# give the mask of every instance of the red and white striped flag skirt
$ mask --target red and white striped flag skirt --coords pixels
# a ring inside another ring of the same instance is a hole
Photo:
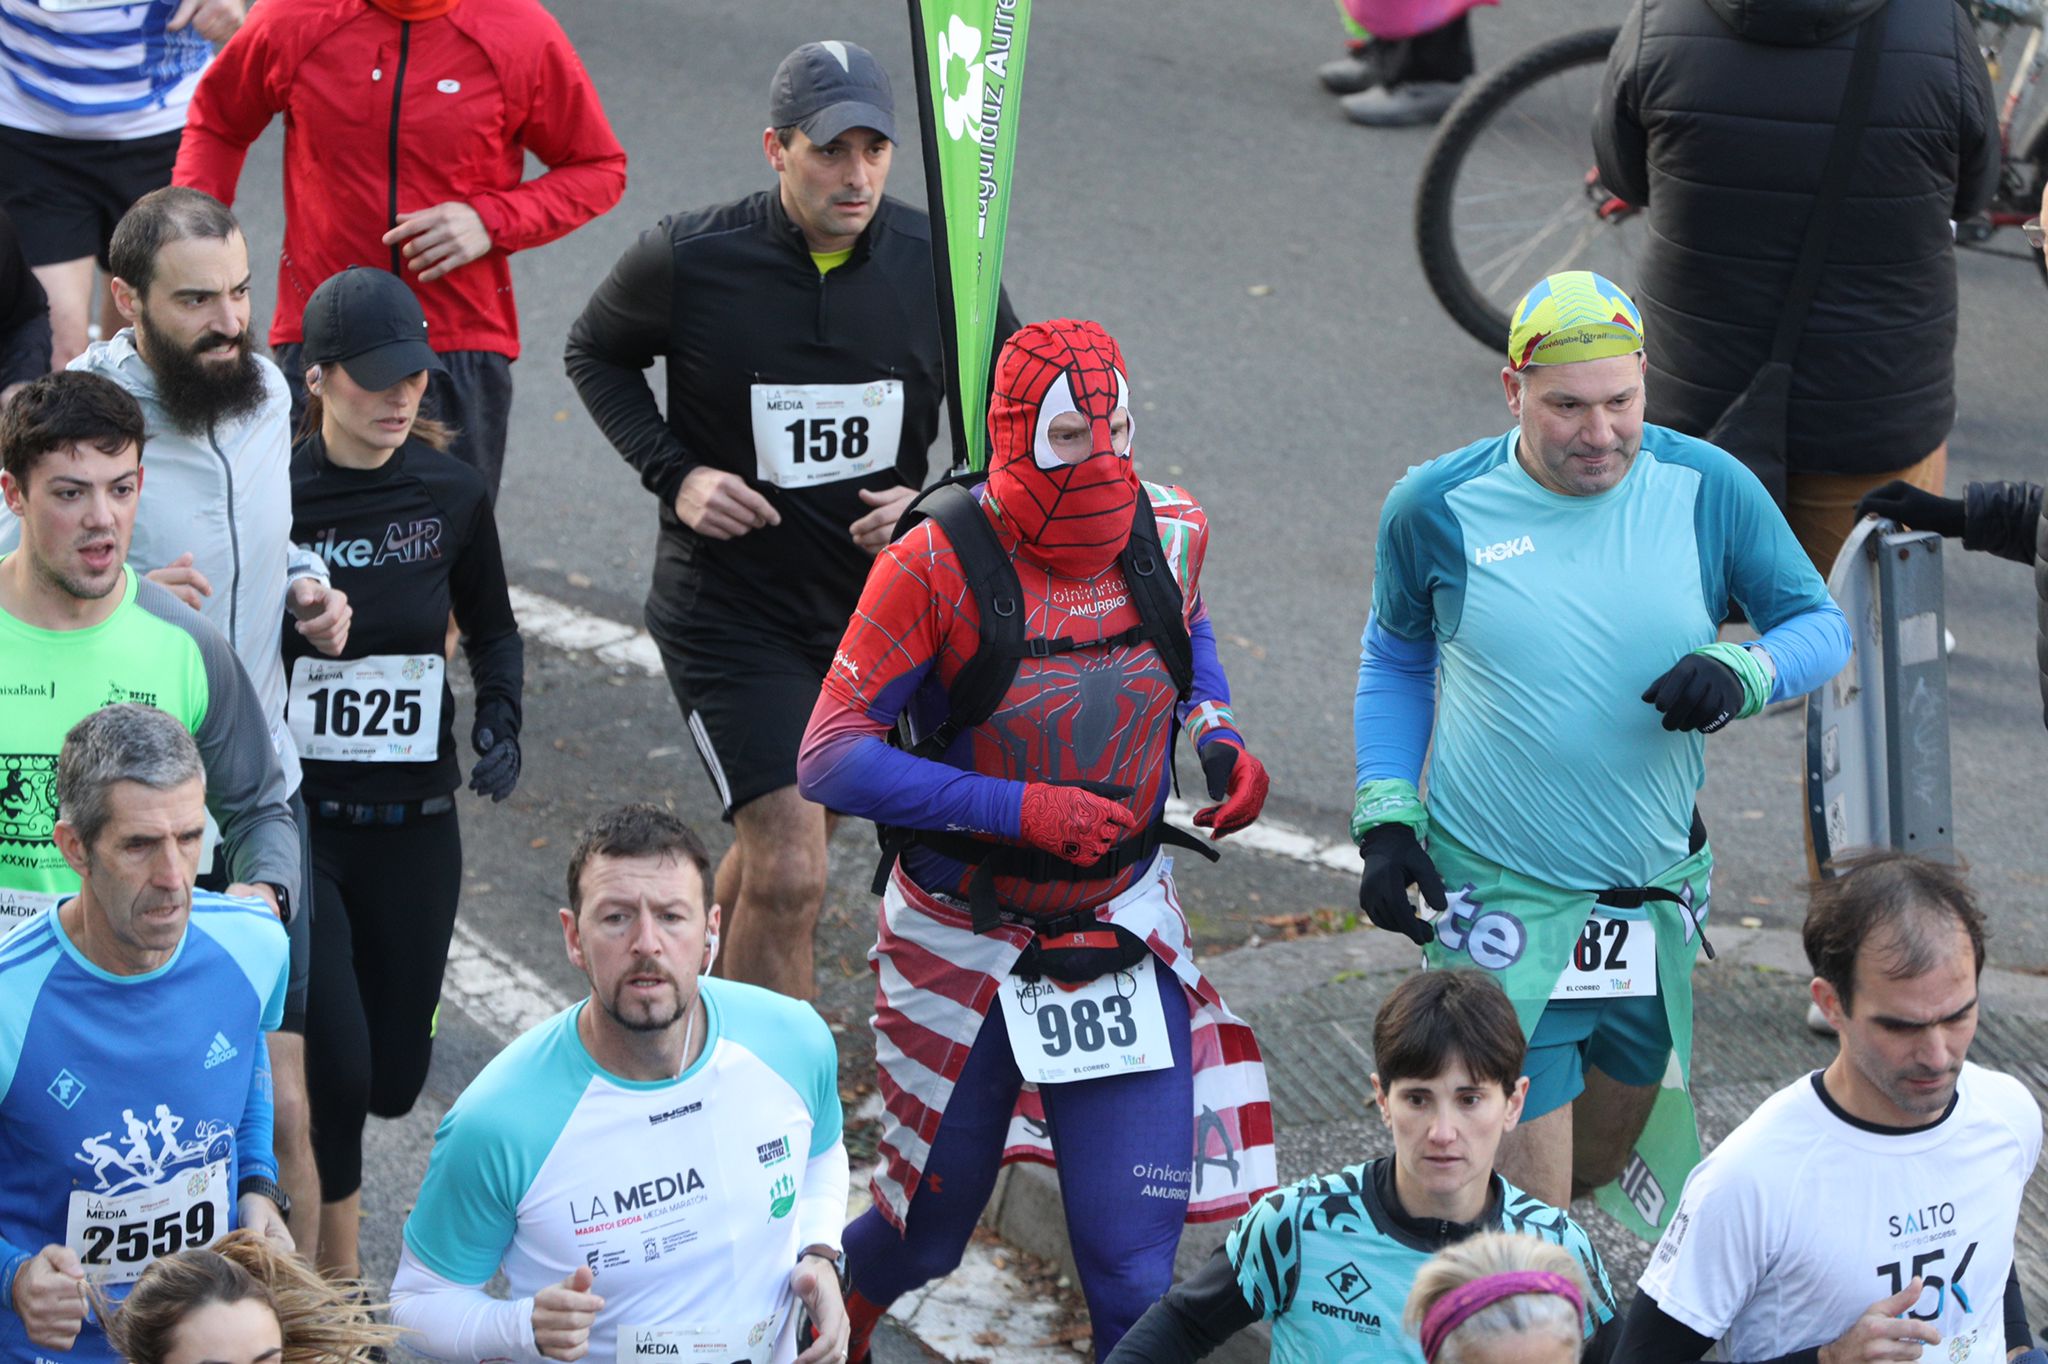
[[[1006,922],[987,934],[973,934],[966,906],[912,885],[897,868],[892,874],[880,906],[878,940],[868,956],[878,975],[874,1028],[885,1126],[870,1187],[876,1204],[899,1230],[957,1079],[998,991],[1031,936],[1027,928]],[[1125,892],[1096,910],[1097,917],[1147,941],[1158,961],[1180,981],[1190,1001],[1194,1095],[1193,1185],[1187,1215],[1189,1223],[1236,1219],[1277,1183],[1268,1086],[1260,1050],[1249,1026],[1232,1014],[1194,961],[1191,931],[1173,888],[1170,859],[1163,856]],[[1028,1082],[1019,1095],[1003,1159],[1055,1165],[1038,1091]]]

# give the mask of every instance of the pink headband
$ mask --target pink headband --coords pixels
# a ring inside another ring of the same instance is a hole
[[[1582,1318],[1585,1310],[1582,1292],[1568,1277],[1547,1271],[1515,1271],[1491,1275],[1468,1282],[1444,1294],[1427,1310],[1420,1338],[1426,1364],[1433,1364],[1441,1347],[1450,1334],[1481,1310],[1508,1297],[1526,1294],[1548,1294],[1566,1298]]]

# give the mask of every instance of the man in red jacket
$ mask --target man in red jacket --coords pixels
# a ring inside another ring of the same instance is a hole
[[[428,397],[438,416],[461,429],[453,452],[483,472],[495,498],[502,468],[511,391],[510,364],[520,352],[508,254],[555,240],[612,207],[624,192],[626,160],[588,76],[565,34],[538,0],[265,0],[216,59],[194,94],[173,180],[231,203],[248,148],[280,112],[286,116],[285,172],[286,232],[269,341],[294,392],[294,420],[303,404],[302,311],[318,284],[349,265],[378,266],[406,279],[418,294],[446,374],[434,373]],[[550,168],[541,177],[521,181],[529,150]]]

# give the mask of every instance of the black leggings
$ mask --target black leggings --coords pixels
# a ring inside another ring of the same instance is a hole
[[[361,1188],[363,1131],[368,1113],[392,1119],[407,1114],[425,1084],[431,1056],[432,1033],[461,887],[461,842],[457,814],[416,816],[398,826],[357,826],[314,819],[311,825],[317,906],[306,1040],[313,1146],[324,1198],[331,1203],[355,1194]]]

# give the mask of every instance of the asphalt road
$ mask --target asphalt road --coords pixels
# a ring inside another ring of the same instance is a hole
[[[1386,491],[1407,466],[1506,427],[1497,360],[1450,324],[1422,283],[1409,232],[1413,188],[1428,132],[1370,132],[1347,125],[1310,74],[1338,45],[1328,1],[1129,0],[1042,5],[1030,37],[1006,281],[1023,316],[1093,316],[1121,339],[1132,369],[1143,472],[1186,484],[1208,507],[1215,530],[1205,583],[1247,738],[1272,772],[1271,814],[1326,839],[1341,839],[1352,793],[1350,707],[1377,514]],[[585,416],[559,364],[568,325],[619,252],[663,213],[735,197],[771,182],[759,149],[769,73],[788,48],[814,38],[849,38],[875,49],[895,76],[905,143],[890,188],[921,205],[905,10],[893,0],[844,0],[828,7],[791,0],[567,0],[554,6],[594,77],[632,161],[625,203],[579,233],[514,262],[525,342],[499,521],[514,583],[608,618],[637,624],[656,529],[653,503]],[[576,988],[552,918],[568,843],[588,813],[628,798],[668,801],[722,845],[713,794],[661,682],[542,647],[530,653],[527,764],[519,793],[502,808],[464,807],[471,873],[464,922],[563,991]],[[2042,852],[2048,743],[2034,682],[2032,585],[2018,566],[1959,553],[1948,555],[1955,826],[1989,909],[2000,962],[2048,969],[2048,856]],[[2048,293],[2011,233],[1998,254],[1963,255],[1960,414],[1951,480],[2044,477],[2035,437]],[[1787,714],[1746,721],[1711,741],[1703,808],[1718,847],[1717,910],[1793,927],[1799,909],[1801,720]],[[1345,876],[1242,852],[1182,879],[1208,945],[1229,946],[1274,917],[1350,902]],[[869,847],[863,826],[841,830],[821,961],[821,1007],[855,1033],[866,1013]],[[1622,15],[1620,0],[1518,0],[1474,16],[1482,67],[1539,37]],[[245,173],[239,208],[255,249],[259,297],[269,294],[281,228],[275,128]],[[457,1016],[448,1030],[436,1088],[451,1094],[495,1044]],[[1666,660],[1599,660],[1655,677]]]

